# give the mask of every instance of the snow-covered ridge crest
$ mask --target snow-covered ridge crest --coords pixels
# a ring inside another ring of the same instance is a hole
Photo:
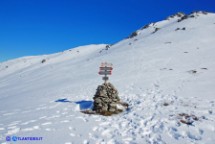
[[[48,65],[49,64],[57,63],[74,59],[81,57],[84,55],[85,56],[92,54],[94,54],[106,48],[107,44],[93,44],[89,45],[81,46],[74,48],[70,49],[65,51],[52,54],[43,55],[33,56],[27,56],[15,59],[10,60],[5,62],[0,63],[0,70],[1,74],[5,76],[5,75],[28,68],[32,67],[37,68],[39,68],[45,66],[43,65],[48,66],[46,65],[48,61]]]
[[[195,11],[187,15],[185,13],[181,12],[179,12],[170,16],[167,17],[166,20],[158,21],[160,22],[155,22],[147,24],[138,30],[135,31],[130,34],[131,35],[126,38],[132,38],[136,36],[142,32],[140,31],[146,31],[152,29],[154,30],[154,32],[158,31],[159,29],[169,25],[176,22],[180,22],[186,19],[192,18],[196,18],[201,16],[210,15],[214,15],[213,13],[202,11]]]

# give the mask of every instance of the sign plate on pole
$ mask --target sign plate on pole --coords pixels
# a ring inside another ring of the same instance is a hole
[[[99,71],[99,74],[102,75],[111,75],[112,74],[111,71]]]
[[[114,69],[111,67],[100,67],[100,71],[101,70],[109,71]]]
[[[104,62],[105,63],[101,63],[101,67],[110,67],[114,66],[110,63]]]

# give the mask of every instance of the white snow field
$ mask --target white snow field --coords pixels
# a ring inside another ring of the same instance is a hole
[[[16,59],[0,63],[0,144],[17,143],[70,144],[166,144],[215,144],[215,14],[211,13],[195,12],[182,21],[179,20],[183,15],[178,14],[160,22],[153,23],[137,31],[136,36],[125,39],[109,47],[105,44],[97,45],[89,45],[71,49],[66,51],[50,55],[35,56]],[[124,101],[129,103],[130,109],[120,114],[111,116],[89,115],[81,113],[80,110],[91,109],[94,94],[98,85],[103,84],[102,77],[97,74],[100,64],[105,61],[113,63],[113,74],[110,78],[110,82],[118,89],[120,98]],[[42,140],[38,141],[26,140],[6,141],[6,136],[27,137],[42,137]],[[190,124],[186,124],[181,121],[187,118],[184,114],[191,115],[195,115],[197,119],[189,117]]]

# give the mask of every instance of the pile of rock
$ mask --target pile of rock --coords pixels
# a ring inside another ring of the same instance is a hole
[[[124,103],[121,102],[119,96],[118,97],[118,92],[116,88],[110,83],[105,83],[103,84],[98,86],[96,93],[94,96],[94,104],[93,111],[95,111],[97,113],[104,115],[109,115],[116,114],[121,112],[125,109],[128,108],[128,104]]]
[[[198,117],[194,115],[190,115],[185,113],[183,113],[179,114],[179,116],[180,122],[188,125],[192,125],[194,122],[199,120],[199,118]]]

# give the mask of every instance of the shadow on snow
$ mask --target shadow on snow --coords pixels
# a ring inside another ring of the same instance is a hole
[[[92,109],[93,105],[93,101],[82,100],[80,101],[74,102],[79,105],[80,109],[81,110]]]
[[[54,102],[68,103],[74,103],[78,105],[79,105],[80,109],[81,110],[92,109],[93,105],[93,101],[85,100],[78,101],[74,102],[67,99],[68,98],[62,98],[64,99],[59,99]]]
[[[68,98],[62,98],[64,99],[59,99],[54,102],[59,102],[66,103],[67,102],[71,103],[73,102],[66,99]]]

